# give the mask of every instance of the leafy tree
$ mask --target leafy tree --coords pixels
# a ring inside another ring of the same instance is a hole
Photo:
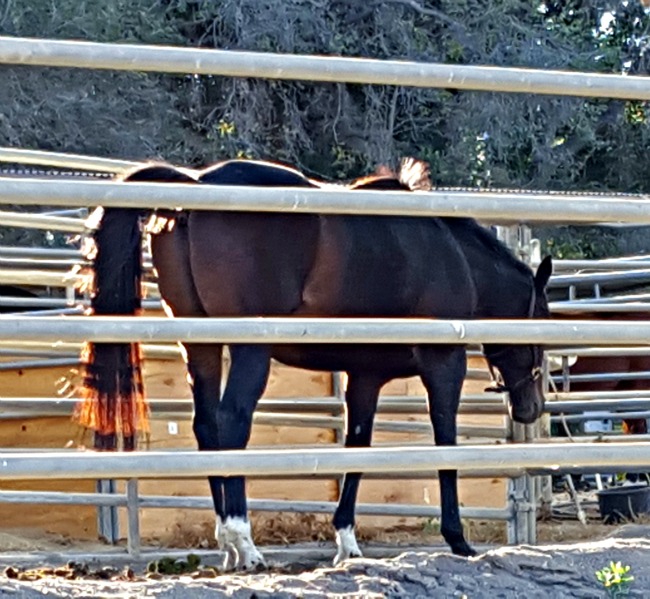
[[[355,176],[408,154],[429,160],[437,184],[572,190],[647,191],[646,173],[650,172],[649,137],[646,103],[549,96],[218,77],[0,66],[0,144],[135,159],[160,158],[188,165],[199,165],[234,156],[276,159],[297,165],[311,174],[339,179]],[[356,56],[465,64],[480,64],[605,72],[647,73],[648,16],[640,2],[611,0],[391,0],[292,0],[280,3],[269,0],[118,0],[108,3],[91,0],[30,1],[0,0],[0,34],[113,42],[132,42],[290,53]],[[599,249],[590,241],[589,255],[612,251],[608,241]]]

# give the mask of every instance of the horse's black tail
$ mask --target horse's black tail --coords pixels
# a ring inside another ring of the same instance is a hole
[[[135,449],[137,434],[149,432],[149,414],[143,391],[140,348],[137,343],[91,343],[86,344],[83,355],[85,365],[83,401],[76,407],[75,418],[82,426],[94,432],[94,445],[95,449],[110,450],[118,448],[120,439],[125,450]],[[91,218],[96,224],[92,253],[94,273],[91,304],[93,314],[100,316],[136,315],[140,312],[142,270],[141,249],[142,239],[141,218],[143,210],[120,208],[98,208]],[[170,167],[151,165],[137,169],[121,179],[125,181],[192,182],[192,178]]]
[[[116,449],[121,436],[123,448],[127,450],[135,447],[137,432],[148,432],[148,415],[143,393],[139,345],[129,343],[90,343],[86,344],[82,357],[85,364],[84,389],[84,399],[77,407],[75,416],[80,424],[94,432],[94,445],[96,449],[109,450]],[[94,275],[91,304],[93,315],[137,315],[141,306],[141,240],[140,211],[131,209],[99,208],[94,217],[101,217],[94,233]]]

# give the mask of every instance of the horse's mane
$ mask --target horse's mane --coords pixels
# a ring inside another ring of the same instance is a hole
[[[430,190],[432,185],[430,175],[430,169],[427,162],[417,159],[409,157],[402,159],[398,172],[396,172],[386,165],[380,165],[373,174],[356,179],[347,186],[352,190],[362,189],[415,191],[416,190]]]
[[[527,265],[516,257],[511,249],[496,236],[497,235],[471,217],[446,217],[442,219],[450,225],[458,232],[458,228],[453,226],[454,222],[462,226],[462,233],[472,237],[477,240],[485,249],[486,253],[493,255],[497,258],[503,260],[512,265],[522,273],[532,275],[532,270]]]

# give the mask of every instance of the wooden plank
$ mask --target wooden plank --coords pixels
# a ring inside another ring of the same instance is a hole
[[[0,519],[18,526],[56,532],[81,539],[96,539],[95,508],[67,508],[63,506],[0,506]],[[71,441],[80,443],[79,430],[67,417],[0,420],[0,446],[61,448]],[[141,511],[141,527],[143,539],[168,543],[176,541],[190,542],[205,535],[206,525],[209,529],[215,520],[211,512],[198,510],[150,509]],[[332,395],[331,374],[298,370],[274,363],[265,397],[303,397]],[[438,504],[437,481],[375,481],[365,480],[361,486],[359,501]],[[0,372],[0,391],[5,397],[54,396],[59,379],[69,376],[69,367],[18,371]],[[249,495],[256,498],[336,501],[338,494],[337,481],[311,481],[304,483],[274,480],[249,482]],[[184,364],[179,360],[149,360],[145,362],[144,376],[147,393],[153,397],[191,397]],[[332,430],[258,425],[254,427],[250,446],[270,446],[278,444],[312,445],[334,443],[335,436]],[[196,447],[190,421],[153,420],[150,444],[151,449]],[[463,479],[460,483],[461,502],[465,505],[503,507],[505,498],[505,480],[475,480]],[[178,481],[140,481],[141,494],[209,495],[206,480]],[[71,481],[40,481],[32,483],[2,486],[9,489],[63,490],[93,492],[93,481],[83,481],[77,486]],[[387,395],[424,396],[424,390],[417,378],[392,381],[382,392]],[[432,435],[408,435],[378,432],[375,436],[376,442],[405,440],[432,443]],[[428,422],[428,415],[382,415],[380,418]],[[378,528],[388,526],[393,520],[401,523],[405,519],[374,518],[368,517],[363,520]],[[485,381],[467,381],[464,392],[479,393],[486,385]],[[463,415],[460,421],[469,424],[486,424],[486,416],[475,417]],[[120,528],[123,537],[126,533],[125,510],[120,509]],[[502,423],[502,417],[488,417],[496,425]],[[480,367],[482,361],[472,360],[471,368]]]

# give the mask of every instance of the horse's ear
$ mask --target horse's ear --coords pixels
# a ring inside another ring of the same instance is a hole
[[[535,275],[535,287],[537,292],[542,293],[545,289],[548,282],[552,274],[553,269],[551,256],[546,256],[539,265]]]

